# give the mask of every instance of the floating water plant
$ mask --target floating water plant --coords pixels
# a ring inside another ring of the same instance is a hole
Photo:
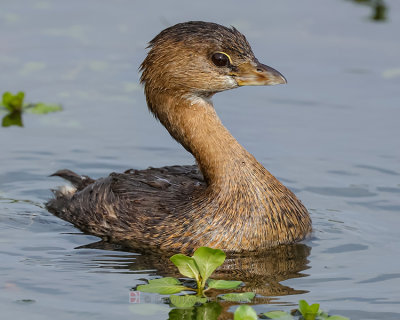
[[[258,318],[256,311],[251,307],[247,305],[242,305],[237,308],[234,314],[234,320],[257,320]]]
[[[25,93],[23,92],[19,92],[15,95],[9,92],[5,92],[2,97],[2,104],[9,112],[22,111],[23,104]]]
[[[216,280],[209,278],[215,270],[224,263],[226,256],[222,250],[205,247],[200,247],[194,253],[192,257],[180,254],[173,255],[170,259],[178,269],[181,274],[195,281],[197,286],[189,287],[176,278],[166,277],[150,280],[146,284],[135,287],[137,291],[163,294],[164,295],[170,295],[169,300],[172,305],[180,309],[175,309],[170,312],[170,319],[192,319],[193,312],[199,307],[194,307],[196,304],[201,306],[203,312],[208,314],[211,307],[213,316],[209,315],[207,319],[216,319],[221,311],[216,302],[209,302],[205,292],[211,289],[234,289],[241,285],[242,281],[220,280]],[[330,316],[324,311],[319,310],[319,304],[313,304],[309,305],[305,300],[299,300],[299,307],[290,313],[282,311],[272,311],[264,313],[260,315],[261,319],[296,320],[349,320],[348,318],[336,315]],[[255,310],[251,307],[247,305],[241,305],[236,310],[234,314],[234,320],[257,320],[259,318]],[[250,302],[255,297],[255,293],[251,292],[244,292],[242,293],[228,293],[218,296],[221,300],[235,302]],[[197,294],[174,295],[186,291],[191,291]],[[184,315],[182,309],[190,311]]]
[[[183,254],[177,254],[169,258],[175,265],[183,276],[194,279],[196,283],[196,287],[187,287],[178,279],[170,277],[166,277],[157,279],[149,280],[147,284],[137,286],[136,290],[144,292],[149,292],[163,294],[170,294],[170,300],[172,304],[178,307],[185,308],[191,307],[197,303],[204,303],[208,300],[205,294],[209,289],[234,289],[241,285],[241,281],[218,280],[210,279],[210,277],[215,270],[224,263],[226,256],[222,250],[205,247],[200,247],[194,253],[192,257],[187,256]],[[230,293],[219,296],[222,300],[244,302],[249,302],[254,298],[255,294],[251,292],[243,293]],[[188,295],[174,296],[173,294],[182,292],[183,291],[191,291],[196,293],[196,295]]]
[[[2,97],[2,101],[0,103],[0,109],[4,109],[7,113],[2,120],[2,126],[7,127],[15,125],[16,126],[23,126],[22,117],[22,112],[28,112],[36,114],[46,114],[51,112],[62,111],[62,106],[55,104],[48,104],[40,102],[38,103],[32,103],[26,104],[24,103],[25,93],[21,91],[15,94],[8,92],[3,93]]]
[[[299,303],[299,307],[298,309],[301,314],[305,320],[316,320],[314,319],[318,316],[319,310],[319,304],[313,304],[309,305],[305,300],[300,300]]]
[[[319,304],[313,304],[309,305],[305,300],[300,300],[298,309],[293,310],[292,313],[281,311],[272,311],[264,313],[260,315],[261,319],[291,320],[349,320],[349,318],[344,317],[336,315],[329,316],[325,311],[319,310]],[[234,314],[234,320],[253,320],[259,319],[254,309],[246,305],[238,307]]]

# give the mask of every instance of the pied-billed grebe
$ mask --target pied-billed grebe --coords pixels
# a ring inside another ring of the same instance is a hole
[[[80,176],[68,170],[61,170],[54,174],[70,181],[75,188],[61,188],[47,204],[48,209],[59,217],[70,222],[83,231],[100,237],[108,241],[139,249],[153,248],[168,251],[189,252],[200,246],[214,247],[234,252],[263,250],[279,244],[296,242],[302,239],[311,232],[311,221],[307,210],[291,191],[284,186],[273,176],[248,152],[237,141],[222,124],[215,111],[211,99],[215,93],[245,85],[270,85],[287,83],[285,79],[278,71],[260,63],[255,57],[247,40],[238,30],[207,22],[185,22],[165,29],[150,42],[150,51],[141,66],[141,78],[149,109],[179,143],[195,157],[198,166],[177,166],[140,170],[129,170],[124,173],[112,173],[107,177],[95,181],[86,176]]]

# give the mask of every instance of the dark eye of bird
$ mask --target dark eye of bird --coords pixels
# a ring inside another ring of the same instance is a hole
[[[217,52],[212,55],[212,60],[215,65],[219,67],[228,66],[230,62],[228,57],[227,55],[223,53]]]

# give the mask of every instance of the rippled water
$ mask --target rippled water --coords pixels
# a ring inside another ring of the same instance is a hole
[[[177,1],[137,4],[132,1],[7,1],[0,3],[0,91],[26,91],[26,100],[61,103],[65,111],[46,115],[23,115],[24,127],[0,128],[0,298],[2,317],[38,319],[108,319],[112,317],[135,319],[167,319],[171,309],[155,295],[142,296],[142,304],[129,304],[129,289],[146,279],[171,272],[167,260],[150,253],[146,256],[115,250],[103,245],[87,245],[99,239],[81,234],[74,227],[48,213],[42,205],[51,195],[50,189],[60,184],[58,179],[46,177],[57,169],[67,168],[96,177],[131,168],[193,163],[192,159],[148,113],[136,70],[145,56],[145,43],[166,26],[186,20],[207,20],[235,26],[246,35],[260,61],[276,68],[286,76],[289,82],[287,86],[244,88],[216,95],[214,103],[224,123],[247,149],[301,198],[311,212],[314,224],[314,236],[302,244],[271,253],[270,258],[239,258],[243,265],[235,268],[246,278],[248,264],[256,265],[257,276],[246,285],[259,293],[256,311],[263,312],[277,308],[288,310],[301,299],[320,303],[323,309],[355,319],[400,319],[400,251],[399,247],[400,203],[400,43],[398,39],[400,2],[385,0],[387,20],[371,21],[374,12],[368,1],[256,1],[251,4]],[[234,311],[234,306],[224,305],[224,312]]]

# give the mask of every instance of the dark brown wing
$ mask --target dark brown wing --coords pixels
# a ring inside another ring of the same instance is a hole
[[[159,168],[151,168],[144,170],[129,170],[123,173],[112,173],[108,177],[99,179],[95,181],[85,176],[80,176],[68,170],[61,170],[54,174],[68,180],[75,186],[76,190],[62,189],[55,191],[55,197],[46,204],[48,210],[57,216],[73,224],[81,230],[112,241],[131,240],[145,243],[147,237],[152,237],[159,224],[167,218],[171,224],[178,223],[179,216],[174,217],[179,211],[179,206],[191,200],[196,193],[203,191],[206,185],[203,178],[197,166],[171,166]]]

